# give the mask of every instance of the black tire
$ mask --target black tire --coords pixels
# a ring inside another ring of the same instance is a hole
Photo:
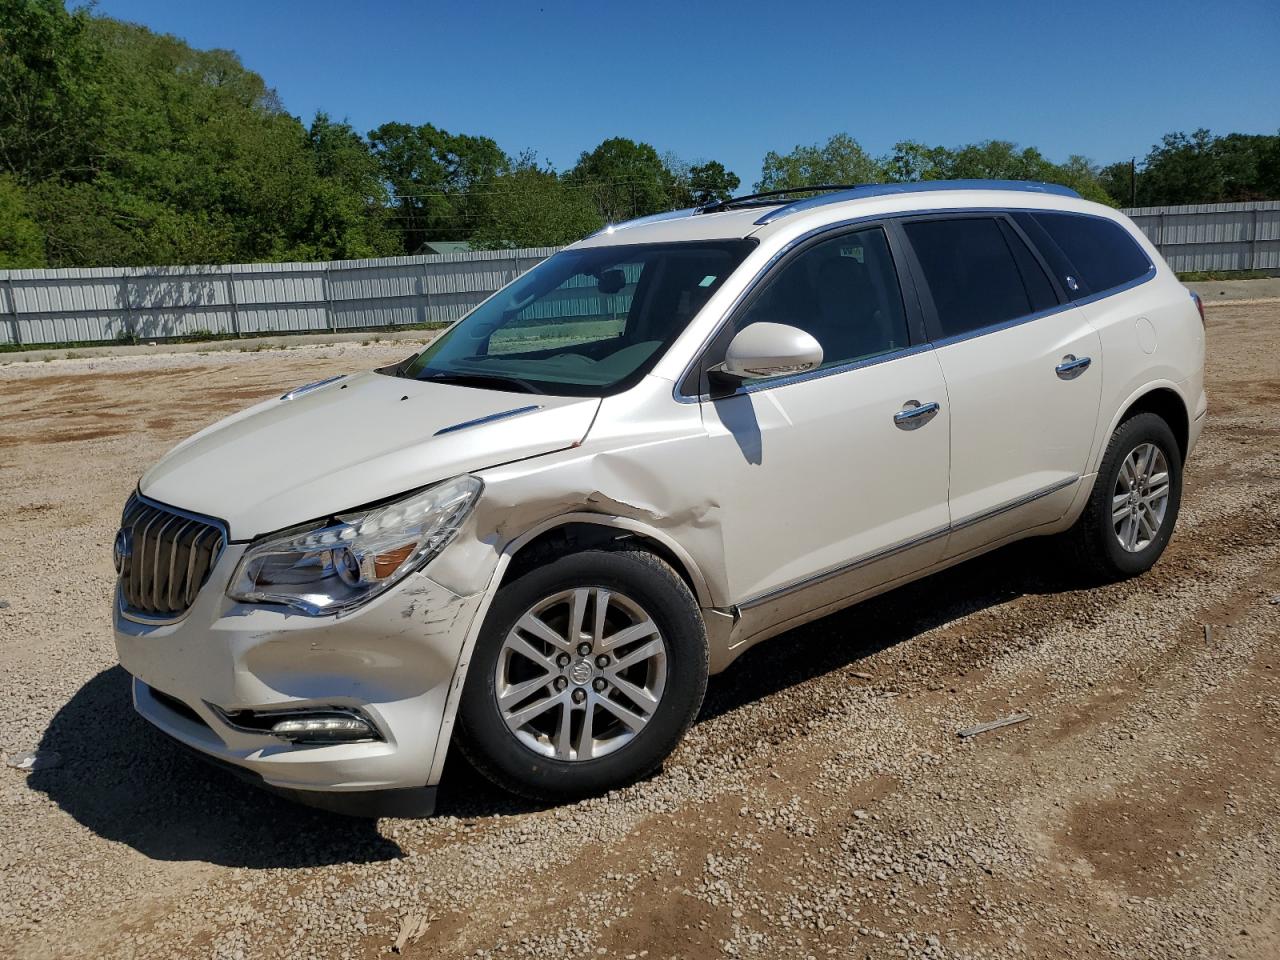
[[[1182,491],[1182,460],[1179,446],[1167,422],[1154,413],[1142,412],[1122,422],[1111,437],[1086,508],[1076,524],[1064,535],[1073,560],[1081,573],[1092,580],[1111,582],[1141,574],[1153,566],[1167,545],[1177,521]],[[1163,519],[1155,535],[1142,549],[1131,551],[1122,546],[1116,533],[1112,518],[1112,499],[1125,459],[1140,446],[1147,443],[1155,445],[1163,455],[1168,466],[1169,496]]]
[[[666,562],[646,550],[620,545],[613,548],[588,550],[563,556],[528,572],[499,590],[483,626],[470,663],[458,713],[459,746],[471,764],[489,780],[508,791],[534,800],[558,802],[594,795],[632,783],[654,772],[671,752],[692,723],[702,703],[708,676],[708,652],[705,628],[695,599],[684,581]],[[657,626],[665,646],[665,687],[647,724],[615,751],[593,759],[563,760],[537,753],[510,730],[499,709],[496,674],[504,640],[519,618],[546,597],[577,587],[598,587],[622,593],[641,606]]]

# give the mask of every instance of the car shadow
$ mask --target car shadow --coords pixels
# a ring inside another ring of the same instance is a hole
[[[972,613],[994,607],[1021,596],[1057,594],[1096,585],[1058,561],[1042,538],[1020,541],[790,630],[748,650],[725,671],[711,680],[697,722],[703,722],[807,680],[853,666],[876,653]]]
[[[103,838],[126,844],[150,858],[167,861],[198,861],[249,868],[302,867],[389,860],[401,856],[400,846],[378,834],[375,821],[349,818],[305,807],[256,787],[202,761],[151,726],[133,711],[128,673],[116,665],[91,679],[56,713],[39,743],[38,755],[57,755],[56,765],[32,769],[27,785],[47,795],[75,820]]]
[[[133,713],[128,674],[115,666],[92,679],[57,713],[41,740],[40,751],[59,754],[59,765],[31,772],[29,782],[87,828],[159,860],[197,860],[248,868],[300,867],[385,860],[401,856],[400,846],[378,834],[376,822],[324,813],[271,794],[199,760]],[[790,631],[747,651],[724,673],[711,679],[698,724],[807,680],[853,666],[865,658],[960,617],[1029,594],[1054,594],[1087,586],[1046,558],[1043,542],[1027,540]],[[456,748],[450,750],[438,796],[437,815],[473,820],[527,813],[547,807],[505,793],[478,774]]]
[[[811,679],[855,666],[859,661],[968,614],[1000,605],[1023,595],[1044,595],[1073,591],[1095,585],[1057,561],[1043,539],[1023,540],[783,633],[746,651],[724,672],[711,678],[696,724],[706,722],[735,709]],[[508,795],[474,770],[456,747],[449,752],[436,813],[471,819],[535,811],[544,807]]]

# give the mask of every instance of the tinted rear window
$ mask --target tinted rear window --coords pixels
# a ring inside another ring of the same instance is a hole
[[[1112,221],[1101,218],[1063,213],[1034,213],[1033,218],[1048,234],[1079,273],[1079,278],[1090,293],[1099,293],[1142,277],[1151,269],[1151,262],[1142,249],[1123,227]],[[1071,292],[1074,298],[1084,295],[1084,289]]]
[[[979,328],[1007,321],[1034,312],[1014,256],[997,221],[992,218],[949,218],[940,220],[907,222],[903,226],[921,267],[936,310],[939,329],[934,336],[942,338],[963,334]]]

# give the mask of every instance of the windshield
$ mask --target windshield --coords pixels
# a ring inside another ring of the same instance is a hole
[[[593,247],[559,252],[522,276],[449,329],[399,372],[401,376],[522,392],[599,397],[629,387],[651,369],[661,355],[752,248],[752,240],[733,240]]]

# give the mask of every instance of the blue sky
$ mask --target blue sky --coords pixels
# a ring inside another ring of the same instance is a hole
[[[365,132],[385,121],[430,122],[451,131],[490,135],[511,155],[530,148],[562,170],[606,137],[622,134],[690,160],[719,159],[751,186],[766,150],[784,151],[846,130],[877,156],[903,138],[950,146],[993,137],[1038,147],[1055,161],[1080,152],[1101,163],[1146,153],[1164,132],[1207,126],[1215,132],[1275,133],[1280,126],[1280,4],[1273,0],[1234,0],[1216,13],[1206,2],[1071,2],[822,3],[580,2],[361,3],[320,0],[223,0],[201,4],[164,0],[99,0],[97,11],[180,36],[198,48],[229,47],[277,89],[289,111],[308,120],[321,109]]]

